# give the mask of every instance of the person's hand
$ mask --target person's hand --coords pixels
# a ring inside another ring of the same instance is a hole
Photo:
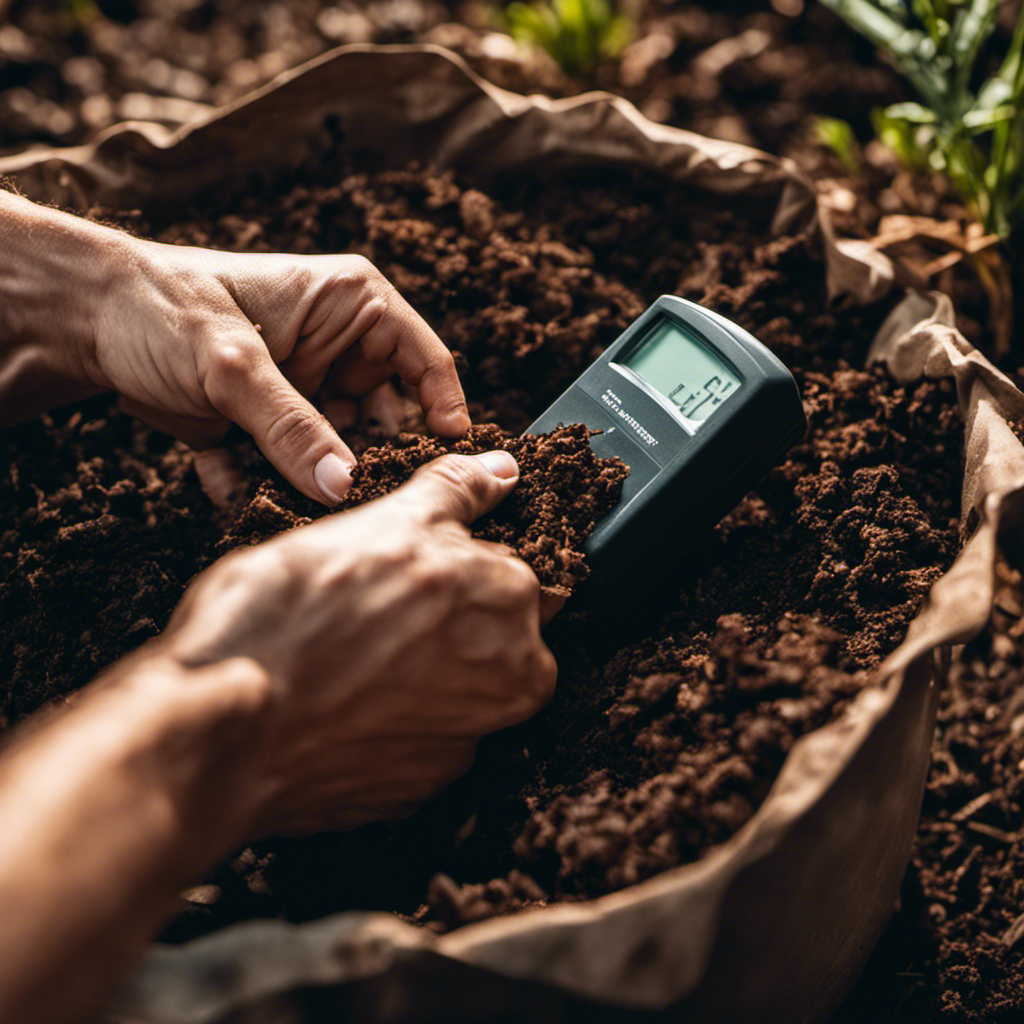
[[[254,548],[227,556],[200,576],[185,597],[156,649],[189,669],[203,672],[244,659],[265,676],[272,696],[257,768],[248,781],[253,835],[311,832],[404,815],[470,767],[479,737],[529,718],[550,698],[555,680],[555,661],[540,637],[539,583],[531,570],[503,547],[472,539],[465,525],[494,507],[515,487],[519,471],[508,452],[494,452],[484,456],[445,456],[419,470],[410,482],[387,497],[296,530]]]
[[[443,436],[461,436],[471,424],[452,356],[436,334],[367,260],[359,256],[306,256],[240,254],[164,245],[131,239],[132,262],[100,308],[95,334],[94,369],[98,386],[120,393],[124,409],[200,449],[217,441],[233,421],[247,430],[277,469],[306,495],[328,504],[336,503],[350,486],[355,457],[309,399],[362,398],[396,373],[417,391],[429,427]]]
[[[91,394],[116,391],[126,409],[199,449],[215,443],[234,421],[248,431],[280,472],[306,495],[332,505],[350,486],[353,455],[309,399],[318,393],[326,408],[351,405],[397,374],[417,391],[429,427],[443,436],[462,436],[471,423],[450,351],[367,259],[355,255],[303,256],[226,253],[150,242],[0,192],[0,424],[9,424]]]

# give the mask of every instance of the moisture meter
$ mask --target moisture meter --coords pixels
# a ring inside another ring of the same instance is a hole
[[[618,505],[597,524],[585,547],[595,589],[631,588],[672,568],[693,544],[717,524],[806,431],[806,421],[797,385],[787,368],[752,335],[719,314],[677,296],[661,296],[530,426],[526,433],[543,433],[563,424],[582,422],[596,432],[590,444],[599,457],[618,456],[631,467]]]

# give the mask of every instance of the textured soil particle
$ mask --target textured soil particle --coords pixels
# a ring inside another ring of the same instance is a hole
[[[445,453],[472,455],[498,449],[510,451],[520,467],[520,481],[512,495],[495,510],[472,525],[473,536],[510,547],[533,568],[544,588],[554,596],[566,597],[590,574],[581,547],[599,519],[615,506],[629,468],[619,460],[597,458],[588,444],[589,429],[577,423],[540,436],[514,436],[494,425],[473,426],[465,438],[453,441],[409,433],[400,434],[386,445],[364,449],[353,475],[354,484],[337,511],[342,511],[386,495],[410,478],[415,470]],[[298,496],[282,494],[279,484],[268,480],[259,485],[252,500],[235,517],[218,546],[219,551],[255,543],[274,534],[309,522],[324,512],[317,505]]]
[[[353,175],[327,164],[322,181],[240,201],[229,214],[194,211],[183,224],[161,226],[163,240],[255,250],[361,251],[371,258],[459,353],[478,428],[467,446],[508,445],[525,465],[523,492],[485,528],[527,556],[549,586],[569,587],[581,577],[578,544],[617,484],[612,468],[587,461],[579,428],[537,443],[514,437],[660,292],[676,292],[733,316],[794,368],[811,422],[807,438],[740,503],[669,585],[652,590],[640,621],[607,622],[568,606],[547,631],[561,669],[558,694],[542,716],[483,742],[475,771],[410,820],[309,839],[269,842],[243,852],[216,872],[167,934],[176,939],[256,914],[302,919],[349,907],[390,909],[438,929],[527,905],[585,898],[612,890],[696,857],[730,836],[758,807],[796,737],[832,718],[901,636],[931,583],[950,564],[958,545],[960,424],[950,384],[931,382],[899,387],[882,370],[857,371],[883,310],[832,310],[825,303],[822,271],[802,238],[767,239],[764,211],[724,211],[720,204],[669,197],[651,180],[586,176],[489,197],[425,170]],[[116,417],[92,427],[95,405],[80,420],[33,424],[7,435],[13,469],[5,483],[3,550],[1,662],[17,682],[10,720],[75,687],[131,645],[114,625],[140,621],[139,641],[159,630],[190,575],[220,551],[281,531],[319,512],[284,485],[244,442],[235,444],[253,482],[239,509],[225,518],[201,498],[183,451]],[[344,435],[363,458],[353,502],[399,484],[420,461],[451,446],[412,434],[385,443],[379,428],[365,422]],[[535,510],[549,500],[553,480],[580,502],[550,512],[548,533],[535,534]],[[84,656],[74,657],[74,638],[104,614],[109,628]],[[75,602],[44,568],[59,542]],[[76,629],[55,643],[46,616],[53,605]],[[81,547],[61,530],[131,539]],[[548,482],[529,485],[534,467]]]

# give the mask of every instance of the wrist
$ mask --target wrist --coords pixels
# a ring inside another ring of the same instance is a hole
[[[271,682],[265,670],[250,658],[231,658],[198,667],[189,667],[157,648],[127,660],[98,681],[89,699],[96,702],[93,715],[117,724],[123,762],[173,810],[173,829],[165,838],[177,848],[178,862],[190,878],[251,837],[258,824],[266,797],[262,785],[265,736],[273,702]]]
[[[109,390],[109,383],[102,378],[96,357],[96,329],[106,297],[135,261],[132,254],[137,241],[125,234],[0,191],[0,335],[0,420],[6,423],[23,419],[67,401]]]
[[[38,721],[16,737],[0,758],[0,904],[5,908],[0,920],[0,1019],[56,1022],[78,1018],[103,1000],[114,982],[173,908],[177,894],[244,838],[249,812],[246,777],[252,769],[252,751],[259,751],[265,688],[255,665],[239,660],[193,673],[156,652],[124,662],[61,711]]]

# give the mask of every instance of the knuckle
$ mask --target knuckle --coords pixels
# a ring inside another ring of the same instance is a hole
[[[542,643],[537,658],[536,669],[532,676],[535,693],[541,706],[546,705],[554,696],[557,680],[557,663],[553,653]]]
[[[549,649],[539,640],[526,654],[522,668],[522,686],[521,693],[530,715],[549,702],[554,693],[557,675],[557,666],[554,658]]]
[[[297,255],[289,258],[286,264],[279,266],[275,264],[278,291],[282,298],[294,296],[304,296],[317,286],[319,278],[318,269],[316,263],[317,257],[305,255]]]
[[[429,356],[429,365],[434,371],[444,375],[457,375],[457,369],[453,353],[442,343],[432,347]],[[458,404],[458,396],[449,396],[446,400],[451,404]]]
[[[521,650],[509,678],[509,698],[503,709],[503,724],[516,724],[530,718],[544,707],[554,695],[557,675],[557,668],[554,657],[540,639]]]
[[[257,353],[257,344],[242,338],[233,338],[229,340],[221,339],[211,342],[209,349],[209,369],[214,378],[235,381],[248,375],[255,364]]]
[[[371,363],[385,363],[400,343],[400,327],[394,318],[389,318],[389,305],[386,297],[378,292],[370,291],[360,304],[367,327],[363,335],[361,343],[364,357]]]
[[[341,273],[350,280],[364,285],[383,278],[383,276],[374,264],[365,256],[358,254],[347,254],[339,258]]]
[[[317,439],[322,425],[316,417],[310,414],[308,410],[296,407],[288,407],[277,413],[268,426],[265,437],[267,444],[276,449],[283,448],[298,452],[304,452],[313,445]]]
[[[506,556],[507,570],[510,580],[515,588],[518,595],[524,602],[535,601],[539,599],[540,589],[540,582],[534,570],[524,561],[517,556]]]
[[[215,582],[219,590],[225,592],[241,588],[247,590],[256,582],[262,591],[274,591],[282,589],[290,589],[296,578],[301,575],[297,570],[295,558],[281,544],[267,543],[250,548],[232,552],[220,560],[211,571],[216,573]]]
[[[229,587],[247,579],[250,574],[250,567],[253,556],[253,549],[242,549],[230,552],[219,560],[204,574],[197,579],[196,586],[208,587],[212,586]]]
[[[412,557],[409,568],[410,578],[419,589],[429,594],[437,594],[446,593],[453,589],[458,580],[458,560],[452,558],[449,551],[428,547],[419,549]]]
[[[453,489],[474,494],[486,490],[487,481],[483,467],[474,459],[468,456],[450,454],[439,457],[425,468],[439,477]]]
[[[540,604],[540,583],[534,571],[511,551],[496,549],[480,544],[473,570],[475,578],[486,581],[488,585],[486,596],[490,605],[501,608],[515,616],[514,623],[510,621],[510,628],[521,629],[521,616],[528,615]]]
[[[371,558],[354,559],[343,549],[338,549],[333,545],[325,546],[319,537],[311,534],[304,539],[303,553],[292,562],[293,567],[299,564],[307,568],[304,574],[309,581],[312,589],[322,594],[335,594],[349,589],[355,584],[364,584],[368,581]]]
[[[367,257],[356,254],[348,254],[331,258],[331,271],[328,275],[328,283],[334,286],[340,286],[356,297],[361,297],[361,305],[365,305],[375,299],[384,302],[393,288],[378,268]]]

